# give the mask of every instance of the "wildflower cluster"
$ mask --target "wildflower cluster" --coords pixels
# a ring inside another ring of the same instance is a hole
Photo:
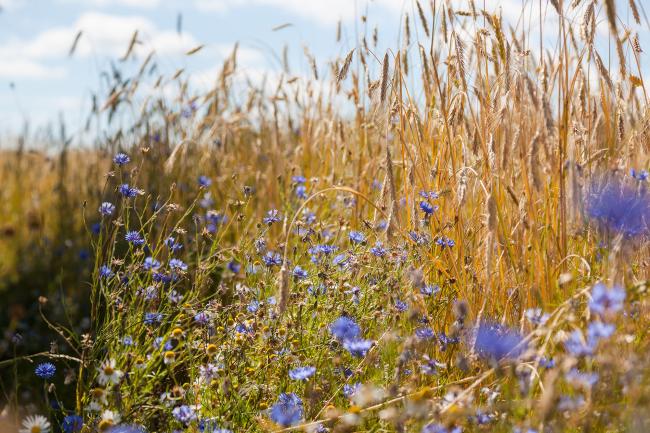
[[[97,146],[41,163],[46,181],[29,180],[42,188],[26,189],[0,165],[7,186],[1,208],[13,209],[0,223],[0,285],[7,307],[1,313],[0,384],[11,407],[0,412],[23,417],[16,425],[21,433],[219,433],[273,431],[333,432],[378,431],[437,433],[485,432],[648,431],[650,359],[648,284],[649,178],[643,158],[648,128],[639,111],[644,80],[628,73],[620,84],[605,76],[595,94],[587,62],[597,59],[599,75],[605,70],[592,39],[598,12],[595,2],[551,2],[565,24],[578,10],[584,19],[580,35],[564,25],[560,61],[528,51],[529,43],[506,34],[499,10],[469,2],[465,9],[414,4],[423,31],[412,32],[415,17],[405,15],[405,45],[396,55],[376,56],[377,39],[363,37],[347,57],[332,63],[336,78],[327,93],[315,86],[300,90],[302,78],[285,76],[270,97],[266,88],[250,88],[242,100],[230,86],[238,82],[236,51],[223,67],[216,89],[200,95],[178,71],[180,93],[175,100],[143,98],[142,115],[126,130],[110,122],[133,116],[137,84],[158,69],[144,64],[137,75],[126,78],[116,69],[106,76],[112,90],[106,107],[93,113],[110,125]],[[343,97],[356,112],[348,118],[332,104]],[[566,42],[589,47],[586,57],[567,53]],[[637,55],[634,32],[626,26],[624,34]],[[316,77],[318,65],[305,49]],[[407,86],[421,75],[416,90]],[[373,76],[379,59],[381,76]],[[161,76],[156,87],[170,83]],[[75,175],[64,170],[78,165]]]

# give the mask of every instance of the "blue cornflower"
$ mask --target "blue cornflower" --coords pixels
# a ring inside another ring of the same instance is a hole
[[[180,259],[172,258],[173,259],[169,260],[169,268],[175,271],[187,271],[188,269],[188,265],[181,260]]]
[[[556,407],[558,411],[562,412],[571,411],[575,411],[581,408],[585,403],[584,397],[580,395],[576,397],[572,397],[565,395],[560,396],[560,397]]]
[[[199,186],[202,187],[206,188],[210,186],[212,184],[212,180],[208,177],[204,175],[200,175],[202,176],[199,176],[198,181]]]
[[[262,238],[259,238],[254,241],[254,246],[256,250],[259,254],[261,254],[266,251],[267,247],[266,240]]]
[[[199,199],[199,204],[202,208],[207,209],[213,206],[214,204],[214,200],[212,197],[210,192],[206,192],[200,200]]]
[[[494,415],[489,414],[482,411],[481,410],[477,410],[477,412],[474,418],[475,422],[479,425],[484,425],[490,423],[494,419]]]
[[[635,169],[631,169],[630,172],[631,177],[636,179],[640,181],[644,181],[648,179],[650,175],[647,170],[642,170],[637,172]]]
[[[428,200],[430,199],[432,200],[437,199],[439,198],[439,194],[433,191],[428,192],[424,190],[419,191],[419,195],[423,198]]]
[[[297,185],[295,189],[295,194],[297,198],[302,199],[306,199],[307,197],[307,190],[305,185]]]
[[[349,294],[352,295],[352,300],[355,304],[359,304],[360,300],[361,289],[358,287],[354,286],[349,290],[345,291],[345,294]]]
[[[168,294],[168,298],[172,303],[177,304],[181,302],[183,298],[183,295],[179,293],[175,290],[173,290]]]
[[[264,224],[270,225],[274,223],[275,222],[281,221],[281,218],[278,210],[277,209],[273,209],[268,211],[266,215],[263,219]]]
[[[240,334],[250,334],[250,335],[254,334],[254,330],[250,327],[243,323],[239,323],[235,325],[235,331]]]
[[[292,179],[293,182],[299,184],[303,184],[306,182],[306,178],[305,177],[301,175],[296,175],[298,176],[293,176]]]
[[[425,245],[429,243],[429,241],[428,237],[424,234],[420,234],[414,231],[410,231],[409,233],[409,237],[418,245]]]
[[[332,335],[339,341],[344,341],[354,339],[358,337],[361,331],[359,325],[352,319],[346,316],[341,316],[329,325],[329,330]]]
[[[354,231],[350,231],[349,236],[350,241],[354,243],[361,243],[365,241],[365,236],[362,232]]]
[[[422,363],[420,367],[423,374],[429,375],[433,375],[437,374],[438,370],[438,369],[441,365],[436,360],[432,359],[431,359],[426,355],[424,356],[424,360]]]
[[[602,283],[598,283],[592,288],[591,295],[591,299],[589,303],[589,307],[592,312],[601,316],[611,315],[620,311],[623,307],[623,301],[625,300],[626,294],[625,290],[619,286],[615,286],[609,289]]]
[[[541,357],[539,360],[539,365],[544,368],[549,369],[554,368],[556,364],[554,359],[552,358]]]
[[[248,304],[247,309],[247,311],[251,313],[254,313],[258,311],[260,306],[260,302],[257,300],[253,300]]]
[[[345,384],[343,388],[343,393],[345,397],[349,398],[355,394],[361,387],[361,383],[357,382],[353,384]]]
[[[227,222],[228,219],[227,216],[214,210],[209,210],[206,214],[206,219],[207,223],[206,227],[207,231],[211,233],[215,233],[220,226]]]
[[[145,270],[154,270],[159,268],[161,264],[160,262],[152,257],[146,257],[144,261],[144,262],[143,266]]]
[[[56,368],[53,364],[49,362],[45,362],[38,365],[35,369],[35,373],[39,378],[44,379],[49,379],[54,376],[56,372]]]
[[[109,202],[104,202],[100,205],[99,210],[100,215],[108,216],[112,215],[115,212],[116,206]]]
[[[378,257],[382,257],[386,255],[387,251],[383,246],[382,242],[378,241],[374,244],[376,245],[370,249],[370,252],[374,255]]]
[[[269,415],[272,421],[282,426],[287,427],[297,423],[303,418],[303,404],[301,399],[294,393],[287,394],[285,393],[280,394],[276,403],[271,407]]]
[[[300,237],[303,242],[306,242],[310,235],[313,234],[313,230],[309,228],[303,227],[298,227],[295,229],[295,233]]]
[[[304,220],[305,224],[310,225],[314,224],[316,222],[317,218],[315,213],[311,211],[307,210],[305,210],[304,215]]]
[[[109,278],[113,276],[115,274],[114,273],[108,265],[101,265],[100,269],[99,270],[99,276],[105,278]]]
[[[152,276],[152,280],[155,282],[160,282],[164,284],[168,284],[169,283],[173,280],[172,276],[164,273],[158,272],[153,272]]]
[[[404,312],[408,310],[408,304],[398,299],[396,299],[394,305],[397,311],[402,312]]]
[[[310,295],[314,296],[318,296],[325,295],[327,291],[327,287],[322,283],[317,284],[319,285],[313,286],[315,285],[310,285],[307,290]]]
[[[323,244],[318,246],[318,251],[323,254],[328,255],[332,254],[338,250],[338,247],[334,245]]]
[[[592,347],[596,346],[600,340],[608,338],[613,334],[615,330],[615,326],[612,324],[607,324],[600,322],[592,322],[588,325],[587,334],[587,338],[588,344]]]
[[[420,201],[419,205],[420,209],[424,212],[425,216],[427,217],[433,214],[438,208],[438,206],[423,200],[424,201]]]
[[[126,183],[119,186],[118,190],[121,195],[128,198],[136,197],[137,196],[139,191],[137,188],[132,187],[128,186],[130,185]]]
[[[213,225],[217,226],[226,222],[227,220],[227,216],[222,213],[215,210],[208,210],[206,213],[205,217],[208,222]]]
[[[137,246],[143,245],[145,241],[142,237],[139,232],[135,231],[128,231],[125,236],[125,240],[130,243]]]
[[[593,353],[593,346],[585,342],[582,332],[577,329],[572,332],[564,343],[566,351],[575,356],[591,356]]]
[[[440,344],[441,348],[441,351],[446,351],[447,347],[452,344],[457,344],[461,341],[459,337],[449,337],[444,333],[446,332],[440,332],[438,336],[438,340]]]
[[[292,272],[293,276],[298,279],[304,279],[308,277],[308,272],[298,265],[296,266],[295,266]]]
[[[462,431],[459,426],[451,429],[448,428],[442,424],[434,423],[429,423],[422,428],[421,433],[459,433]]]
[[[598,223],[599,227],[631,237],[650,234],[650,226],[648,218],[650,211],[650,195],[647,190],[631,186],[616,178],[606,180],[604,186],[593,184],[587,198],[585,209],[589,217]]]
[[[282,265],[282,261],[283,261],[282,257],[279,253],[271,251],[268,251],[262,258],[264,262],[267,267],[278,266]]]
[[[430,328],[426,327],[422,327],[415,330],[415,335],[421,340],[429,340],[435,338],[435,334],[433,330]]]
[[[525,315],[528,320],[534,325],[544,325],[547,321],[549,317],[550,317],[548,313],[544,313],[540,308],[533,308],[526,310]]]
[[[113,161],[113,162],[119,166],[122,166],[130,162],[130,159],[128,155],[124,153],[119,153],[114,156]]]
[[[450,248],[455,246],[455,242],[451,239],[443,236],[436,239],[435,243],[443,248],[448,247]]]
[[[581,372],[575,368],[574,368],[565,374],[565,378],[568,382],[581,387],[586,388],[590,388],[598,382],[599,376],[597,373],[587,373]]]
[[[182,249],[183,245],[181,243],[177,242],[175,238],[171,236],[164,240],[165,247],[166,246],[173,252],[175,252],[181,249]]]
[[[158,289],[157,287],[152,285],[145,288],[139,288],[136,292],[137,296],[142,296],[148,301],[154,301],[158,300]]]
[[[81,416],[74,414],[70,414],[65,417],[61,425],[62,430],[66,433],[75,433],[80,432],[83,426],[83,419]]]
[[[241,269],[241,265],[237,262],[233,260],[228,263],[228,268],[232,273],[237,274],[239,273]]]
[[[334,245],[323,244],[319,244],[311,247],[308,249],[308,253],[312,255],[312,259],[318,255],[322,254],[323,255],[329,255],[333,253],[339,249]]]
[[[422,295],[429,296],[434,295],[440,292],[441,288],[437,285],[426,285],[422,287],[421,286],[420,292]]]
[[[134,345],[134,341],[132,337],[129,335],[127,335],[122,338],[122,344],[125,346],[132,346]]]
[[[373,343],[371,340],[357,339],[348,340],[343,343],[343,347],[353,356],[358,357],[363,357],[367,354],[368,350],[372,347]]]
[[[151,325],[160,324],[162,321],[163,317],[162,313],[154,312],[146,312],[144,316],[144,323],[147,325]]]
[[[290,370],[288,374],[291,379],[296,380],[305,380],[314,375],[316,371],[316,368],[311,366],[305,366],[301,367],[298,367],[294,369]]]
[[[205,312],[200,312],[195,315],[194,318],[195,323],[196,323],[203,326],[209,324],[210,320],[210,317],[208,313],[204,311]]]
[[[156,337],[153,342],[152,345],[154,348],[154,349],[158,350],[161,346],[163,342],[163,337]]]
[[[345,254],[337,254],[332,260],[332,265],[337,266],[344,268],[347,264],[349,259],[347,255]]]
[[[307,251],[311,255],[310,259],[312,263],[317,264],[321,261],[321,256],[320,245],[310,247]]]
[[[523,352],[524,348],[522,343],[523,337],[516,331],[501,325],[487,322],[483,322],[479,327],[476,338],[475,349],[479,354],[492,360],[500,361],[505,358],[516,358]]]
[[[195,411],[192,407],[185,405],[181,406],[175,407],[172,411],[173,416],[179,421],[184,424],[188,424],[192,421],[198,419]]]
[[[203,419],[199,421],[198,428],[201,433],[234,433],[230,430],[221,427],[217,419]]]

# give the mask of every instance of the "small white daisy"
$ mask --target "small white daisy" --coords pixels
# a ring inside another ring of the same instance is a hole
[[[121,417],[118,412],[116,412],[109,410],[105,410],[102,414],[102,416],[98,426],[99,431],[104,431],[113,426],[119,424]]]
[[[116,362],[113,358],[106,361],[99,367],[97,369],[99,373],[98,381],[101,385],[112,384],[117,384],[120,380],[123,374],[121,371],[116,368]]]
[[[163,355],[163,360],[164,364],[168,365],[173,363],[175,361],[176,357],[176,356],[175,352],[171,351],[166,351]]]
[[[39,415],[33,416],[28,416],[23,420],[22,424],[23,428],[18,432],[23,433],[49,433],[51,425],[49,421],[43,416]]]
[[[108,404],[107,397],[107,393],[105,389],[101,388],[94,388],[90,391],[90,395],[93,401],[94,402],[98,402],[96,403],[106,405]]]

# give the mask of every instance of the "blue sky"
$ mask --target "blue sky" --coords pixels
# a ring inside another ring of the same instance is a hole
[[[151,48],[156,50],[159,67],[170,74],[182,67],[199,80],[208,80],[231,50],[235,42],[240,42],[240,64],[244,68],[274,71],[280,69],[277,59],[285,43],[289,45],[294,72],[306,71],[307,65],[302,59],[302,45],[308,46],[317,59],[325,61],[350,48],[354,39],[355,0],[184,0],[0,0],[3,10],[0,16],[0,130],[20,130],[25,119],[38,126],[57,118],[60,112],[71,124],[77,124],[90,103],[90,93],[99,88],[99,73],[108,69],[111,61],[123,55],[134,30],[138,29],[143,44],[140,62]],[[373,22],[396,33],[402,0],[382,0],[372,2],[370,13]],[[341,17],[348,25],[343,44],[335,44],[336,23]],[[78,29],[83,31],[75,54],[69,58],[68,53]],[[182,54],[199,44],[207,45],[201,52],[189,57]],[[176,32],[177,15],[182,12],[182,34]],[[290,22],[293,26],[274,32],[274,27]]]
[[[301,52],[306,45],[319,61],[322,71],[327,60],[346,52],[355,45],[355,31],[363,31],[356,24],[355,16],[368,12],[370,31],[376,24],[380,29],[381,47],[397,47],[397,37],[402,12],[414,16],[412,0],[0,0],[3,8],[0,17],[0,131],[19,131],[26,119],[36,126],[55,120],[61,114],[70,125],[80,125],[90,103],[90,93],[100,88],[100,72],[107,70],[111,62],[123,54],[133,33],[137,28],[142,42],[139,61],[152,49],[156,50],[160,71],[170,73],[181,67],[198,82],[208,85],[235,42],[240,42],[240,66],[251,71],[278,71],[281,67],[277,60],[285,43],[290,46],[292,73],[307,75],[309,68]],[[537,0],[485,0],[489,9],[501,8],[506,19],[516,23],[525,4],[537,4]],[[344,24],[343,42],[338,45],[335,40],[336,23],[340,18]],[[68,52],[78,30],[83,31],[76,53],[70,58]],[[649,48],[648,35],[644,28],[631,25],[632,30],[640,32],[642,45]],[[548,18],[544,25],[556,30],[556,13],[545,10]],[[194,56],[184,56],[185,51],[203,43],[206,47]],[[182,34],[175,31],[178,12],[183,14]],[[285,23],[293,23],[290,27],[275,32],[272,28]],[[464,6],[466,0],[452,0]]]

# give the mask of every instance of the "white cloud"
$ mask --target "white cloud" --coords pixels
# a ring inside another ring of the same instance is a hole
[[[67,52],[77,31],[82,31],[83,33],[77,48],[77,54],[83,56],[91,54],[114,56],[122,55],[126,50],[134,32],[138,30],[138,39],[143,44],[138,46],[138,51],[145,52],[154,49],[159,54],[179,54],[196,45],[196,41],[190,34],[185,33],[181,36],[171,30],[160,30],[149,20],[140,16],[121,16],[92,12],[82,14],[71,28],[58,28],[46,31],[42,36],[43,47],[47,46],[49,41],[55,41],[57,35],[64,34],[68,37],[66,45],[62,48]],[[49,42],[55,46],[49,47],[60,50],[59,43]]]
[[[360,1],[356,7],[354,0],[195,0],[196,7],[200,10],[222,12],[243,7],[275,7],[292,14],[326,24],[336,23],[339,19],[348,20],[365,11],[365,3],[378,5],[393,11],[399,11],[404,4],[409,4],[411,0],[388,0]]]
[[[50,67],[28,59],[15,59],[11,61],[0,61],[0,77],[7,78],[15,78],[17,77],[35,79],[33,78],[46,78],[48,79],[65,77],[65,69],[61,67]]]
[[[0,6],[2,9],[13,10],[17,9],[17,8],[25,6],[27,4],[26,0],[0,0]]]
[[[60,2],[65,3],[75,3],[80,4],[84,6],[101,7],[108,7],[123,6],[133,8],[150,9],[158,6],[161,4],[161,0],[60,0]]]
[[[12,76],[33,78],[51,76],[52,68],[47,68],[46,63],[63,60],[67,56],[76,35],[80,30],[82,34],[76,48],[75,56],[84,57],[91,55],[113,57],[120,56],[125,53],[135,31],[138,30],[138,39],[141,43],[136,46],[136,54],[147,54],[151,49],[162,55],[170,55],[181,54],[199,43],[186,31],[182,36],[171,30],[160,30],[149,20],[140,16],[121,16],[92,12],[83,13],[71,26],[53,27],[35,35],[30,39],[10,39],[0,44],[0,72],[6,77]],[[58,68],[55,75],[59,77],[63,75],[62,68]],[[21,72],[21,67],[25,67],[25,72]]]

